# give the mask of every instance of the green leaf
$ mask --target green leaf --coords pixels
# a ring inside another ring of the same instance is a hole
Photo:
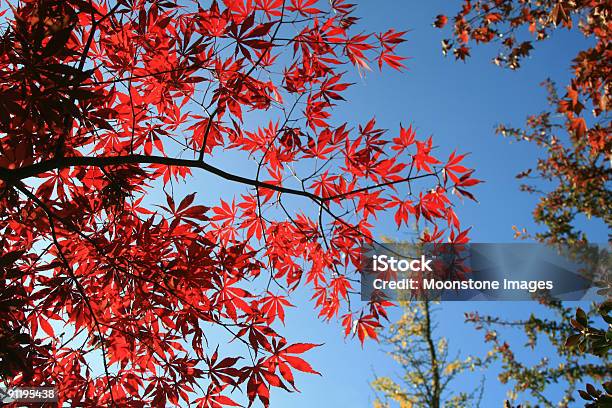
[[[565,343],[565,347],[572,347],[579,343],[581,338],[581,336],[580,334],[576,334],[568,337]]]
[[[596,389],[592,384],[588,383],[586,386],[586,389],[589,394],[594,397],[599,397],[597,396],[601,395],[601,392]]]
[[[583,309],[579,308],[576,311],[576,320],[583,326],[587,326],[588,324],[588,319],[586,314]]]
[[[584,328],[585,327],[576,320],[571,318],[570,323],[575,329],[582,331]]]
[[[586,392],[582,390],[578,390],[578,392],[580,395],[584,400],[593,401],[593,398]]]

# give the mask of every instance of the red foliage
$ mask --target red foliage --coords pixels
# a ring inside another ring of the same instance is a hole
[[[170,1],[139,1],[27,0],[16,3],[4,16],[7,28],[0,40],[0,331],[1,374],[10,385],[51,385],[59,388],[60,402],[80,406],[159,406],[192,404],[204,407],[238,406],[230,392],[244,389],[250,405],[257,400],[268,406],[271,387],[294,390],[294,371],[317,373],[300,355],[316,346],[308,343],[289,344],[280,333],[292,292],[299,286],[310,286],[320,316],[328,321],[342,313],[346,334],[374,338],[388,303],[350,305],[361,245],[372,240],[372,219],[393,207],[398,226],[412,216],[430,223],[436,233],[423,239],[466,238],[453,211],[452,191],[472,197],[465,189],[478,182],[461,163],[464,156],[453,154],[446,164],[437,158],[432,140],[418,141],[411,127],[390,142],[372,118],[357,129],[336,122],[332,110],[350,84],[345,73],[348,63],[363,71],[373,61],[400,70],[402,58],[394,52],[404,32],[355,33],[353,7],[342,0],[331,1],[227,0],[201,8],[194,3],[176,4]],[[204,171],[228,183],[242,183],[248,190],[238,198],[226,201],[201,193],[179,198],[167,192],[165,203],[154,204],[156,191],[173,191],[169,184],[190,179]],[[245,348],[243,356],[228,356],[208,343],[207,335],[222,333]],[[236,155],[255,160],[247,177],[230,172],[229,168]],[[413,192],[411,182],[418,178],[431,184],[427,193]],[[270,120],[258,127],[252,111],[265,112]],[[285,201],[301,201],[299,213]]]
[[[530,180],[521,186],[521,190],[541,196],[533,214],[535,222],[545,225],[546,229],[533,235],[537,240],[553,243],[587,241],[587,233],[577,228],[577,219],[581,216],[600,219],[610,228],[612,224],[610,205],[612,198],[610,156],[612,149],[610,112],[612,64],[610,64],[612,27],[608,18],[612,12],[612,2],[604,0],[584,0],[578,1],[562,0],[530,1],[500,0],[464,0],[461,9],[450,19],[451,23],[445,30],[453,35],[441,41],[444,55],[451,51],[457,60],[466,60],[470,55],[471,47],[480,44],[498,44],[499,50],[492,62],[496,65],[518,70],[523,60],[531,55],[537,43],[545,41],[557,30],[572,30],[578,38],[586,39],[585,46],[571,62],[572,76],[562,94],[550,78],[542,83],[547,89],[549,103],[552,109],[528,117],[525,127],[518,128],[506,125],[499,125],[496,133],[522,141],[531,142],[542,148],[545,154],[534,166],[518,174],[516,178]],[[438,15],[432,25],[442,29],[449,19],[445,15]],[[532,235],[525,231],[517,235],[524,239]],[[469,175],[461,185],[470,186]],[[452,171],[447,167],[447,173],[452,179]],[[536,184],[537,178],[545,182]]]

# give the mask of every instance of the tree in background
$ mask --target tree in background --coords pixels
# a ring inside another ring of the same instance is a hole
[[[391,141],[371,118],[358,125],[339,122],[331,113],[350,85],[348,69],[364,72],[373,64],[401,70],[403,58],[395,52],[405,33],[392,30],[367,34],[358,27],[353,5],[340,0],[229,0],[208,2],[153,0],[24,0],[0,3],[0,349],[0,377],[6,386],[58,386],[60,404],[87,406],[237,406],[235,391],[243,390],[249,407],[257,401],[268,407],[271,387],[295,391],[295,372],[317,373],[300,355],[316,346],[305,342],[290,343],[280,334],[292,291],[301,286],[310,287],[319,317],[327,321],[341,316],[345,332],[362,340],[374,336],[386,314],[385,302],[349,303],[361,245],[372,241],[373,220],[383,211],[392,210],[399,225],[413,218],[426,220],[432,231],[429,240],[468,241],[453,208],[457,196],[473,197],[468,189],[479,182],[455,152],[446,160],[434,154],[433,139],[419,140],[412,129],[400,128]],[[218,190],[228,190],[228,183],[243,185],[243,195],[222,201],[191,173],[205,173],[221,182]],[[210,343],[221,335],[244,349],[234,353]],[[175,183],[186,182],[201,195],[175,193]],[[415,178],[420,179],[425,190],[412,189]],[[245,176],[231,166],[243,162]]]
[[[563,28],[579,32],[586,38],[593,39],[594,45],[579,52],[570,65],[574,74],[561,97],[554,82],[548,79],[543,82],[549,95],[548,99],[552,110],[528,117],[526,129],[499,124],[496,133],[522,141],[532,142],[545,150],[545,156],[539,160],[536,166],[517,175],[518,179],[540,179],[539,185],[523,184],[521,190],[541,195],[533,214],[534,220],[547,228],[532,237],[546,243],[585,244],[588,239],[587,234],[574,228],[577,217],[597,218],[612,228],[612,193],[610,189],[612,154],[611,124],[609,119],[611,66],[609,62],[612,50],[610,44],[612,6],[609,1],[597,0],[465,0],[461,9],[452,19],[452,38],[442,40],[442,50],[445,55],[451,52],[457,60],[467,60],[473,44],[498,43],[501,49],[493,60],[496,65],[518,70],[523,58],[529,56],[536,42],[546,40],[555,30]],[[604,318],[603,326],[590,331],[587,322],[571,326],[571,309],[544,301],[561,318],[561,322],[534,318],[509,324],[521,327],[533,338],[535,331],[545,333],[568,364],[574,364],[578,353],[588,352],[589,347],[564,349],[564,341],[570,346],[576,339],[587,337],[594,333],[612,336],[612,322]],[[506,378],[517,381],[516,391],[529,390],[535,397],[551,381],[555,381],[564,375],[545,369],[540,376],[538,367],[527,368],[513,359],[514,355],[507,344],[502,342],[499,349],[507,365]],[[602,394],[591,385],[589,392],[581,392],[582,397],[590,396],[592,404],[605,404],[605,392],[610,396],[610,384],[606,383]],[[565,379],[569,387],[563,400],[574,400],[571,392],[582,378],[590,376],[588,372],[575,372]],[[443,28],[448,22],[448,16],[438,15],[434,22],[434,27]],[[592,308],[587,315],[597,316],[606,303]],[[516,237],[527,238],[531,236],[523,229],[515,228]],[[611,287],[609,280],[605,280],[603,290],[608,294]],[[488,317],[486,321],[499,323],[500,319]],[[552,190],[546,191],[547,186],[554,186]],[[539,397],[544,404],[546,396]],[[579,374],[578,380],[570,377]]]
[[[587,383],[585,389],[578,391],[583,400],[590,401],[584,406],[589,407],[606,407],[612,405],[612,366],[609,362],[610,352],[612,349],[612,315],[610,314],[612,310],[612,300],[609,299],[598,306],[596,315],[603,320],[603,324],[594,324],[590,321],[589,316],[580,307],[576,310],[574,319],[569,320],[576,333],[567,338],[565,345],[567,347],[577,347],[583,353],[588,353],[598,357],[607,363],[607,375],[603,384],[603,389],[599,389],[591,383]]]
[[[397,379],[386,377],[378,377],[371,383],[378,396],[374,404],[374,408],[386,408],[397,407],[401,408],[422,407],[428,408],[455,407],[476,407],[480,405],[484,389],[482,383],[470,391],[457,391],[459,375],[486,368],[492,356],[478,357],[454,358],[449,356],[448,339],[435,335],[437,314],[433,301],[424,301],[401,302],[402,314],[398,320],[389,326],[386,334],[381,336],[383,345],[389,348],[389,354],[401,368],[401,377]]]
[[[526,129],[502,125],[497,128],[497,132],[520,141],[534,142],[547,153],[533,169],[528,169],[516,176],[523,179],[538,178],[554,186],[553,190],[545,191],[546,187],[523,185],[522,190],[539,194],[541,198],[533,214],[535,221],[545,225],[547,229],[535,235],[538,240],[549,242],[574,242],[587,240],[586,234],[575,229],[574,222],[578,216],[598,218],[610,228],[612,224],[612,193],[610,189],[612,150],[611,128],[609,114],[612,68],[610,61],[612,50],[610,43],[612,6],[608,0],[540,0],[536,1],[516,0],[465,0],[462,8],[452,19],[452,38],[441,41],[444,54],[451,52],[459,61],[468,58],[473,44],[498,43],[501,49],[493,61],[497,65],[517,70],[523,58],[529,56],[536,42],[546,40],[555,30],[564,28],[580,32],[584,37],[594,40],[595,45],[579,52],[572,64],[573,76],[563,95],[559,97],[555,84],[549,80],[545,81],[552,110],[528,117]],[[439,14],[433,24],[442,29],[448,23],[448,17]]]
[[[609,361],[609,350],[597,353],[597,359],[584,354],[587,345],[581,346],[583,340],[575,333],[579,325],[573,318],[573,308],[566,307],[560,302],[542,296],[539,301],[557,314],[548,318],[541,318],[532,313],[526,320],[508,320],[503,318],[472,313],[466,315],[466,320],[484,332],[485,341],[492,346],[491,353],[492,358],[501,361],[501,370],[498,375],[500,381],[511,386],[508,394],[510,403],[519,400],[521,407],[541,406],[546,407],[568,407],[580,400],[576,392],[580,386],[589,381],[601,382],[610,380],[611,367]],[[527,340],[525,347],[535,353],[544,347],[552,346],[555,351],[549,355],[541,355],[536,359],[517,357],[512,346],[504,337],[509,329],[522,331]],[[580,310],[578,320],[588,327],[588,319],[593,317],[598,313],[592,312],[588,315]],[[522,396],[528,394],[537,404],[532,404]],[[602,403],[607,402],[600,393]],[[580,390],[578,394],[583,395],[584,391]]]
[[[378,396],[374,403],[374,408],[447,407],[477,407],[483,399],[488,406],[503,406],[502,402],[483,398],[484,383],[470,392],[456,390],[462,374],[472,378],[467,383],[474,384],[474,371],[481,370],[489,377],[496,375],[500,382],[509,386],[508,399],[505,406],[526,408],[533,407],[568,407],[582,400],[589,407],[606,407],[612,400],[609,356],[612,337],[610,329],[602,329],[591,321],[599,315],[610,323],[610,302],[596,312],[586,313],[579,309],[573,317],[573,309],[565,307],[559,302],[543,297],[541,302],[557,313],[556,317],[540,318],[533,314],[526,320],[512,320],[476,313],[468,313],[465,320],[484,332],[484,341],[492,347],[483,357],[449,358],[447,338],[435,336],[436,322],[440,318],[432,301],[401,302],[403,312],[400,318],[388,327],[381,337],[383,345],[389,349],[389,354],[402,370],[400,378],[378,377],[371,383]],[[511,344],[504,338],[512,331],[521,331],[527,340],[525,348],[540,355],[537,359],[516,357]],[[545,355],[537,351],[551,346],[555,352]],[[592,385],[591,381],[603,384],[603,388]]]

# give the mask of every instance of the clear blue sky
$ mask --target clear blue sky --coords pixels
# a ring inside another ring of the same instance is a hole
[[[412,58],[407,62],[408,72],[372,72],[350,89],[347,99],[350,103],[341,104],[334,112],[337,118],[353,123],[363,123],[374,114],[377,124],[390,129],[398,129],[399,123],[412,124],[422,138],[431,135],[446,155],[456,148],[462,152],[470,151],[469,164],[477,169],[477,176],[487,182],[475,188],[479,204],[469,202],[457,209],[463,224],[473,226],[471,237],[474,242],[511,242],[513,238],[512,224],[536,230],[530,216],[536,199],[518,191],[519,183],[514,176],[535,162],[539,151],[527,144],[513,144],[493,134],[494,125],[500,122],[522,125],[527,115],[547,109],[544,90],[537,85],[548,76],[563,83],[569,78],[569,63],[585,42],[574,33],[558,32],[552,39],[538,45],[531,59],[525,61],[521,70],[514,72],[498,68],[490,62],[494,50],[486,47],[475,48],[468,63],[456,62],[451,58],[444,58],[439,50],[443,33],[430,26],[436,14],[446,11],[450,13],[460,7],[460,1],[397,1],[362,1],[357,10],[364,30],[410,29],[403,51]],[[375,371],[379,376],[398,373],[398,369],[377,344],[370,342],[362,349],[357,340],[344,340],[338,323],[325,324],[317,320],[307,293],[299,292],[294,300],[297,307],[288,312],[285,334],[290,342],[307,340],[325,345],[308,353],[306,357],[323,376],[297,375],[297,383],[302,393],[289,394],[281,390],[272,393],[272,407],[371,407],[373,394],[368,385]],[[529,302],[511,302],[449,303],[441,306],[438,334],[450,338],[451,350],[482,355],[485,350],[480,333],[463,323],[463,312],[477,310],[510,318],[527,318],[532,311],[537,311],[537,305]],[[199,190],[212,205],[220,195],[228,198],[229,189],[217,180],[205,177],[200,173],[194,178],[197,182],[178,188],[185,191]],[[497,384],[495,371],[486,373],[485,407],[499,406],[507,388]],[[379,219],[377,234],[404,238],[405,232],[396,230],[391,216]],[[606,229],[591,222],[583,225],[595,240],[606,241]],[[236,173],[248,171],[238,162],[222,166]],[[536,354],[526,351],[519,353],[528,358],[548,353],[551,349],[539,349]],[[521,336],[511,335],[515,348],[520,349],[525,340]],[[480,375],[465,378],[468,384],[480,382]]]

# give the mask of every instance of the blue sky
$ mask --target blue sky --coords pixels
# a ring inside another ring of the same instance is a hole
[[[409,30],[407,43],[402,46],[403,53],[411,57],[407,62],[408,71],[400,73],[387,69],[383,72],[372,72],[362,79],[353,73],[355,85],[344,95],[349,102],[341,104],[333,111],[336,119],[354,124],[364,123],[374,115],[378,125],[396,131],[400,123],[413,126],[421,138],[432,135],[444,158],[452,151],[471,152],[467,164],[477,169],[476,176],[486,182],[474,188],[479,203],[468,202],[456,209],[463,225],[472,227],[471,239],[475,242],[512,242],[514,225],[537,231],[530,215],[537,199],[519,191],[515,174],[534,164],[539,152],[529,144],[513,144],[494,134],[493,129],[500,122],[522,125],[526,115],[547,109],[545,91],[537,85],[548,76],[562,84],[570,78],[569,62],[587,42],[573,33],[558,31],[552,39],[538,45],[531,58],[517,71],[504,70],[492,65],[493,48],[475,47],[468,63],[457,62],[441,55],[440,41],[447,34],[430,26],[437,13],[452,14],[460,5],[461,1],[395,1],[362,1],[357,10],[363,31],[384,31],[391,27],[400,30]],[[309,408],[314,407],[371,407],[375,395],[368,385],[375,375],[392,375],[401,373],[379,344],[367,341],[363,348],[356,339],[344,339],[340,325],[335,322],[325,323],[317,320],[308,291],[299,290],[292,300],[296,307],[287,310],[287,327],[278,330],[291,342],[305,341],[323,344],[304,356],[322,376],[296,374],[296,383],[301,392],[291,394],[281,390],[272,391],[271,407]],[[529,302],[456,302],[440,304],[437,335],[449,338],[451,356],[457,352],[481,356],[486,352],[481,333],[464,323],[464,313],[477,310],[482,314],[501,315],[508,319],[528,318],[530,313],[543,311],[536,304]],[[193,179],[175,187],[179,197],[194,190],[201,192],[198,198],[208,204],[217,204],[220,197],[227,199],[246,190],[237,184],[231,186],[215,177],[198,172]],[[463,377],[458,389],[472,389],[485,375],[486,385],[483,407],[499,406],[508,387],[498,384],[495,370]],[[527,339],[515,333],[508,335],[520,358],[531,360],[553,352],[548,346],[534,351],[520,349]],[[405,231],[396,229],[393,216],[379,217],[376,234],[405,239],[411,236]],[[582,226],[594,241],[607,241],[607,231],[603,225],[585,220]],[[222,169],[249,176],[249,168],[244,161],[229,161],[223,156]],[[221,354],[228,355],[243,348],[236,344],[225,344],[219,336]],[[151,200],[164,203],[163,195],[158,190]]]
[[[513,242],[513,225],[536,231],[530,215],[537,198],[520,192],[516,174],[535,163],[539,151],[526,143],[513,143],[495,135],[493,129],[500,122],[522,125],[527,115],[547,109],[545,92],[538,84],[548,76],[563,85],[570,76],[569,62],[586,42],[574,33],[557,32],[552,39],[538,45],[531,58],[524,61],[522,69],[515,71],[500,69],[490,62],[495,50],[489,47],[477,47],[467,64],[441,55],[440,41],[447,34],[430,26],[435,16],[442,12],[451,13],[460,7],[460,1],[365,1],[357,8],[364,31],[388,29],[410,30],[402,52],[411,57],[406,72],[371,72],[363,80],[355,75],[355,84],[345,96],[348,101],[333,111],[339,120],[355,124],[363,123],[375,115],[378,125],[397,131],[400,123],[414,126],[421,137],[433,135],[445,158],[452,150],[471,153],[467,163],[478,170],[476,176],[486,182],[475,189],[479,203],[468,202],[457,208],[463,225],[473,226],[471,237],[474,242]],[[301,291],[293,300],[297,307],[288,311],[286,328],[282,331],[290,342],[305,341],[325,344],[305,356],[323,376],[297,375],[299,394],[273,391],[271,407],[371,407],[374,395],[369,386],[374,374],[387,375],[400,372],[377,343],[369,342],[362,348],[358,341],[343,339],[340,326],[334,322],[327,324],[317,320],[308,293]],[[441,304],[438,334],[449,338],[450,349],[480,356],[487,350],[482,341],[482,333],[463,323],[465,312],[477,310],[484,314],[502,315],[507,318],[525,318],[541,309],[532,302],[463,302]],[[178,188],[186,192],[206,185],[205,200],[215,204],[218,197],[231,198],[231,191],[245,191],[238,186],[229,188],[214,178],[198,173],[192,182]],[[485,406],[499,406],[507,388],[498,384],[494,370],[486,373]],[[390,215],[378,219],[377,234],[406,239],[408,233],[397,229]],[[605,226],[586,220],[583,226],[594,240],[607,241]],[[223,162],[222,168],[240,174],[248,174],[248,168],[240,162]],[[520,356],[529,359],[551,352],[549,347],[532,352],[527,350],[518,351]],[[462,389],[476,385],[481,379],[480,374],[464,378]],[[516,350],[520,350],[526,339],[514,333],[509,335]],[[228,355],[233,346],[223,346]]]
[[[513,242],[512,224],[536,231],[531,215],[536,199],[518,190],[520,182],[514,176],[534,163],[539,151],[526,143],[513,143],[493,133],[495,125],[500,122],[522,125],[527,115],[547,109],[546,94],[538,84],[548,76],[563,85],[570,76],[570,61],[587,41],[565,31],[558,32],[549,40],[540,44],[519,71],[502,70],[491,63],[494,49],[490,47],[475,47],[468,63],[457,62],[452,58],[444,58],[440,50],[440,40],[449,34],[433,28],[431,24],[437,14],[444,12],[451,13],[461,6],[459,1],[372,1],[359,4],[358,11],[364,30],[383,30],[389,27],[410,30],[404,50],[411,58],[407,63],[408,70],[402,74],[386,70],[382,73],[372,72],[350,89],[347,98],[350,103],[341,104],[334,113],[343,120],[360,123],[372,115],[376,116],[378,125],[396,130],[400,123],[413,125],[421,136],[433,135],[436,143],[446,154],[455,149],[472,152],[468,162],[476,168],[478,177],[486,181],[475,189],[479,204],[469,202],[457,209],[464,225],[473,225],[471,237],[474,242]],[[305,335],[313,342],[326,344],[308,353],[309,360],[322,376],[298,376],[300,394],[273,392],[272,407],[330,407],[334,406],[371,407],[374,396],[369,386],[374,373],[382,376],[401,372],[379,345],[371,342],[362,349],[357,340],[343,340],[338,325],[321,323],[314,318],[312,306],[305,296],[301,296],[287,318],[287,338],[302,339]],[[438,335],[447,336],[452,350],[481,356],[485,351],[481,333],[464,323],[464,313],[473,310],[509,318],[528,318],[530,313],[543,310],[536,304],[531,302],[454,302],[440,305]],[[486,371],[486,387],[483,406],[499,406],[508,387],[498,384],[495,370]],[[553,352],[547,347],[534,352],[521,348],[527,339],[517,333],[508,333],[509,338],[521,357],[532,361],[543,354]],[[390,216],[377,224],[380,234],[401,237],[407,232],[397,231]],[[606,242],[606,229],[601,225],[585,222],[584,227],[595,240]],[[455,384],[463,389],[479,382],[482,374],[474,374]]]

